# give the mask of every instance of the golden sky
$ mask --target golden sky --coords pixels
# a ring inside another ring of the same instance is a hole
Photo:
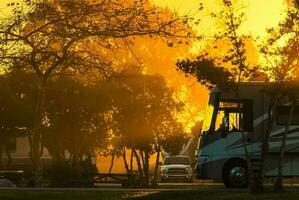
[[[244,9],[244,11],[246,14],[247,18],[242,28],[245,33],[250,33],[254,36],[258,36],[262,37],[265,36],[265,31],[267,27],[271,27],[277,25],[278,21],[282,19],[283,15],[282,14],[285,9],[287,5],[287,0],[236,0],[237,4]],[[197,28],[200,34],[207,33],[205,32],[212,33],[215,31],[215,27],[211,26],[211,22],[208,16],[207,16],[209,12],[217,12],[220,7],[220,0],[150,0],[154,3],[160,6],[163,6],[174,9],[176,11],[180,14],[185,15],[183,14],[194,13],[199,7],[200,3],[202,3],[205,9],[198,15],[202,20],[202,22]]]

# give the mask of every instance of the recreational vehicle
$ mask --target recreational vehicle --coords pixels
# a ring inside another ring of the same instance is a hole
[[[196,177],[202,179],[214,179],[222,180],[226,187],[244,187],[248,185],[247,170],[244,145],[245,142],[249,153],[250,157],[259,157],[261,152],[261,146],[263,135],[266,131],[267,127],[268,116],[269,96],[265,91],[267,83],[240,83],[238,90],[238,98],[236,98],[236,93],[231,90],[227,90],[216,87],[211,91],[200,136],[200,141],[198,146],[196,167]],[[277,113],[269,140],[269,152],[265,170],[266,170],[265,176],[277,176],[277,166],[281,143],[290,107],[286,104],[280,104],[276,107]],[[283,169],[283,176],[299,176],[299,107],[296,107],[294,112],[288,137]],[[245,137],[241,137],[243,133]]]

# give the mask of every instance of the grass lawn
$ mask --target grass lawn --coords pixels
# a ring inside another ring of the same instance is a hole
[[[117,199],[132,200],[138,199],[145,200],[184,200],[223,200],[252,200],[250,199],[259,200],[299,200],[299,193],[295,192],[273,193],[269,193],[258,195],[252,195],[246,192],[212,192],[192,191],[158,192],[109,192],[87,191],[63,191],[59,192],[39,191],[0,191],[0,200],[119,200]]]

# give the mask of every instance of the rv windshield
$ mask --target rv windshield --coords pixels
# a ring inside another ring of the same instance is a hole
[[[213,114],[215,108],[216,94],[214,93],[213,92],[210,96],[209,102],[206,110],[204,119],[203,126],[202,130],[205,131],[209,131],[211,125]]]

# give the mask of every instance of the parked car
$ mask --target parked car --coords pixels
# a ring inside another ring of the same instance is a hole
[[[180,181],[188,182],[192,182],[193,170],[191,166],[191,162],[188,156],[179,155],[177,156],[167,156],[161,164],[161,182],[182,182]]]

